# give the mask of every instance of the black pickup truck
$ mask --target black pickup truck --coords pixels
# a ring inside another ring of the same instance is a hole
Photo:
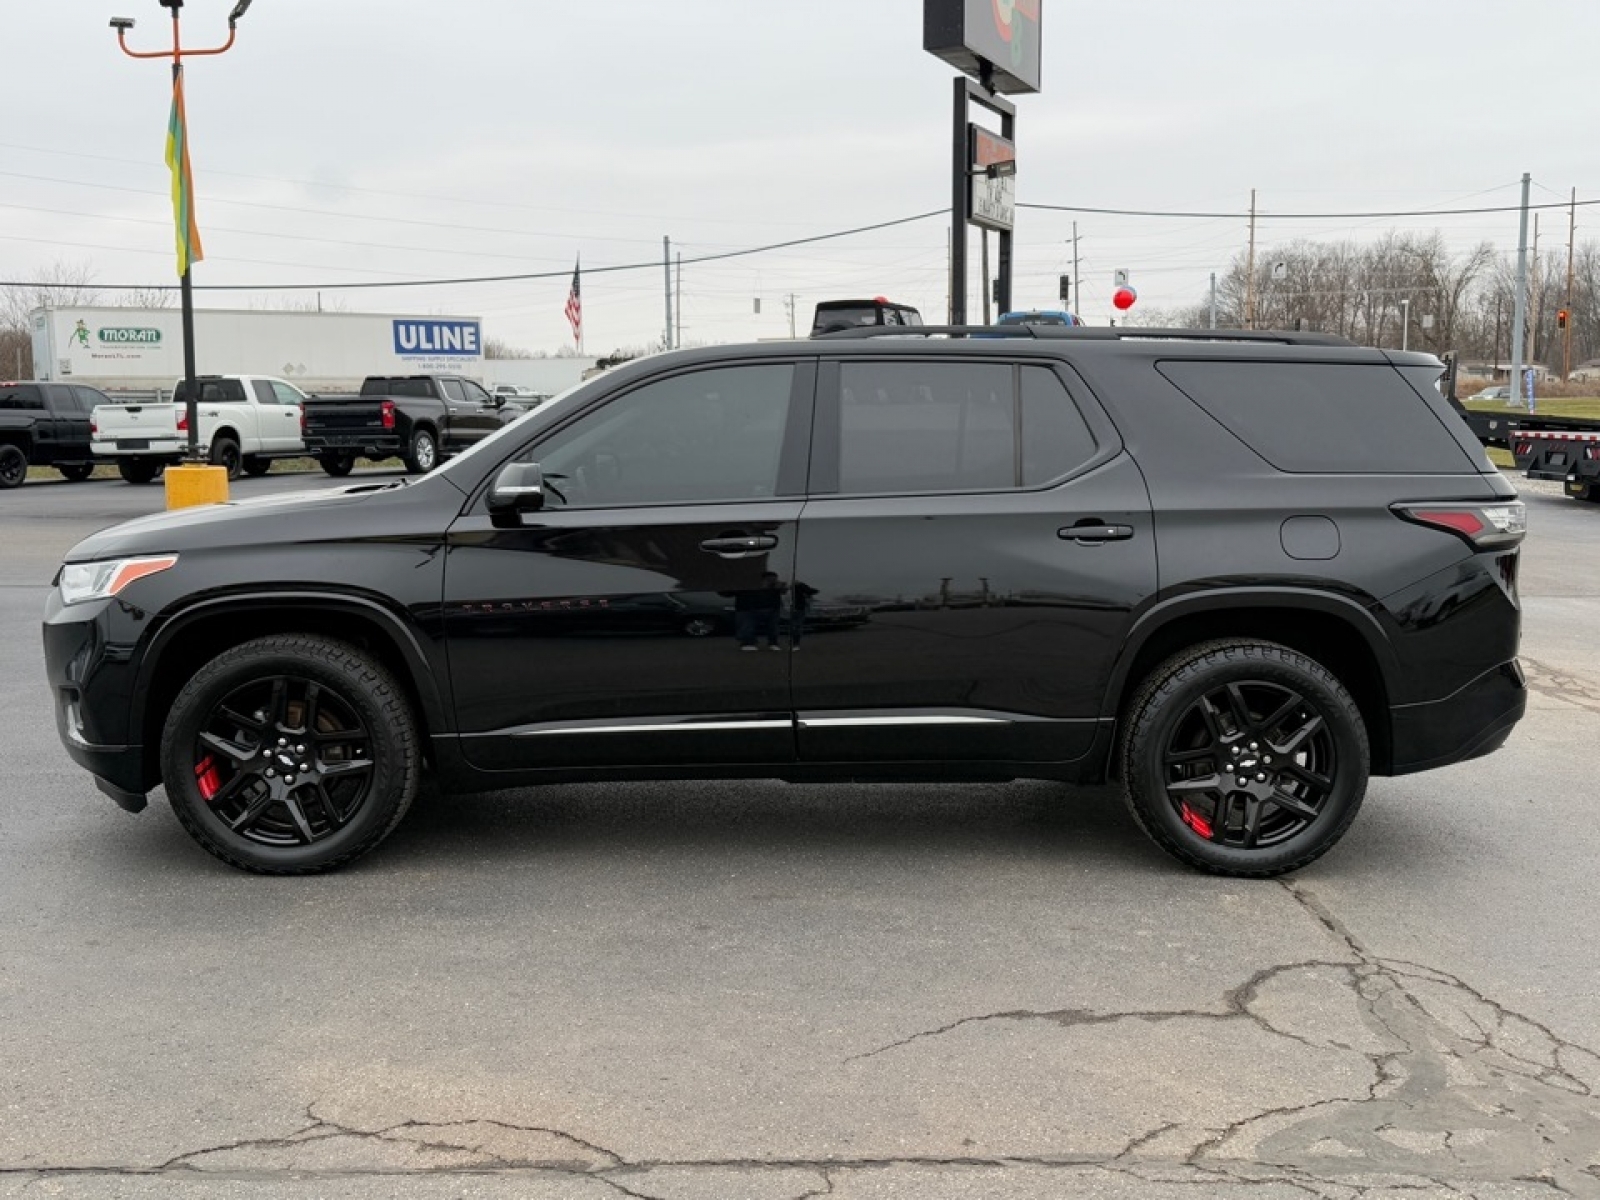
[[[98,405],[113,403],[108,396],[94,388],[58,383],[27,381],[19,382],[0,382],[0,489],[15,488],[24,482],[30,465],[55,466],[68,480],[81,480],[89,477],[96,461],[90,453],[92,411]]]
[[[500,428],[503,422],[495,399],[477,382],[457,375],[368,376],[357,396],[311,396],[303,406],[302,429],[307,453],[316,458],[329,475],[347,476],[358,457],[378,460],[400,456],[411,473],[427,473],[443,460]]]

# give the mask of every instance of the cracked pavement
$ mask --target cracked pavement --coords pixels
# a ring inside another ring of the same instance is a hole
[[[13,497],[34,504],[0,586],[0,669],[23,684],[0,695],[0,1197],[650,1197],[654,1200],[982,1197],[1600,1197],[1600,937],[1595,876],[1600,827],[1589,815],[1600,732],[1599,604],[1571,581],[1572,563],[1600,566],[1600,513],[1559,500],[1532,505],[1535,535],[1525,559],[1531,715],[1501,754],[1435,775],[1376,781],[1367,807],[1342,847],[1291,880],[1254,884],[1189,874],[1146,845],[1109,792],[1073,797],[1050,785],[792,788],[774,784],[583,787],[422,803],[379,856],[326,880],[262,880],[231,873],[191,846],[162,804],[131,818],[101,799],[59,751],[42,691],[35,622],[54,555],[100,517],[54,514],[28,487]],[[126,501],[110,483],[75,492],[94,513]]]

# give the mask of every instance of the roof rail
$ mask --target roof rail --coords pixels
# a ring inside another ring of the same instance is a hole
[[[1358,343],[1336,335],[1282,330],[1236,330],[1214,329],[1012,325],[924,326],[861,326],[812,336],[816,340],[855,340],[885,337],[905,337],[1030,338],[1042,340],[1100,341],[1141,340],[1174,340],[1344,347],[1352,347]]]

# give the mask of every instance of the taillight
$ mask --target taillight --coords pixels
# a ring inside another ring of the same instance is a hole
[[[176,429],[180,432],[187,432],[189,428],[187,411],[186,407],[179,410],[176,417]]]
[[[97,420],[91,415],[90,428],[91,438],[98,437],[98,427]]]
[[[381,417],[383,429],[394,429],[396,424],[396,407],[393,401],[384,400],[381,405]]]
[[[1526,531],[1526,509],[1522,501],[1504,501],[1489,505],[1448,503],[1442,504],[1404,504],[1394,506],[1393,511],[1404,520],[1450,532],[1460,537],[1475,549],[1495,549],[1517,544],[1524,538]]]

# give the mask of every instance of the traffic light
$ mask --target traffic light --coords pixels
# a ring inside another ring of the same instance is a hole
[[[1069,276],[1064,274],[1059,277],[1059,294],[1061,303],[1065,306],[1069,306],[1070,280]]]
[[[1557,317],[1558,329],[1564,330],[1568,327],[1569,311],[1564,308],[1557,311]]]

